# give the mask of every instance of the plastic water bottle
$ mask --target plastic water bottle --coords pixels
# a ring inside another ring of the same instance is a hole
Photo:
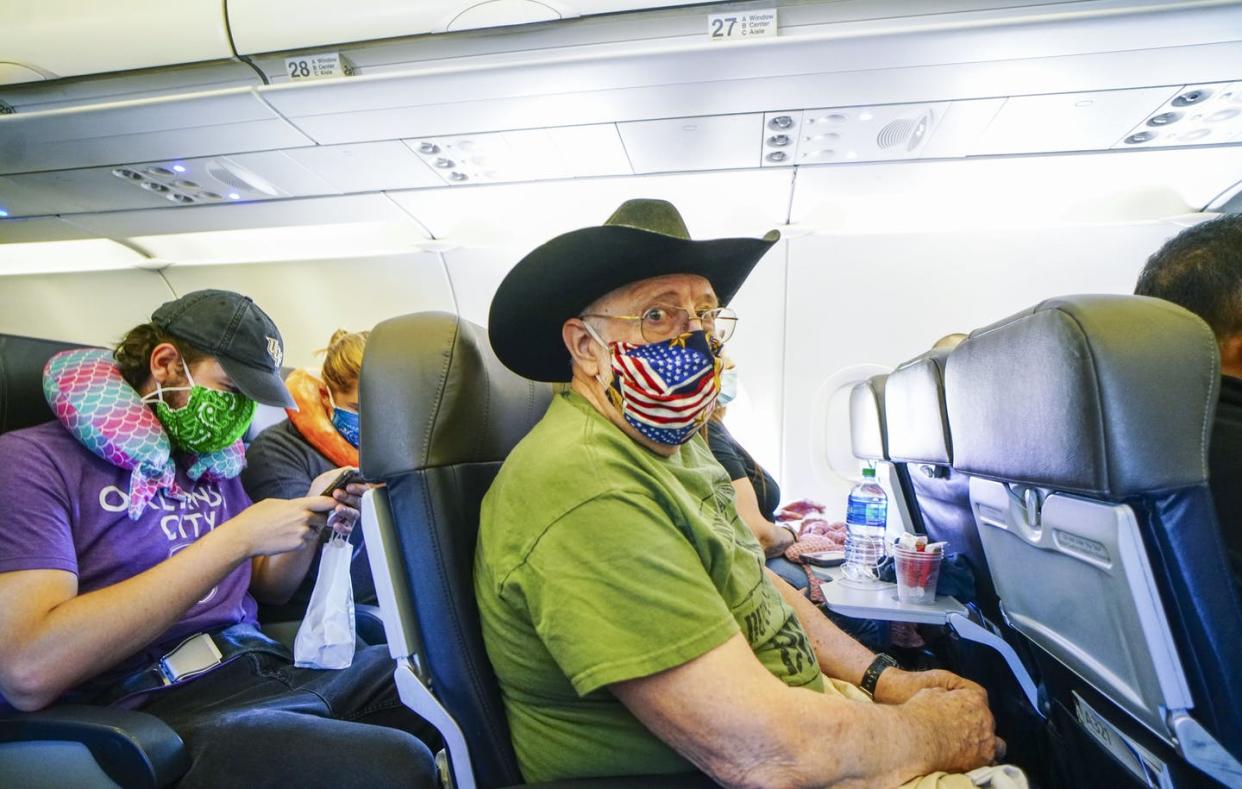
[[[876,580],[876,567],[885,555],[885,540],[887,516],[887,494],[877,482],[875,468],[863,467],[863,481],[852,489],[849,495],[846,521],[847,527],[844,572],[847,577],[853,580]]]

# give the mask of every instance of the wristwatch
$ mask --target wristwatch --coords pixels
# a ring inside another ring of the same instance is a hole
[[[865,671],[859,686],[868,696],[874,698],[876,687],[881,674],[888,668],[897,666],[897,661],[891,656],[884,653],[876,654],[874,659]]]
[[[798,541],[798,534],[793,527],[786,524],[781,524],[780,528],[782,528],[789,532],[795,543]]]

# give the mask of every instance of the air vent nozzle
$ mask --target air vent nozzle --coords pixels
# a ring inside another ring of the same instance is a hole
[[[213,160],[206,165],[206,172],[214,179],[239,191],[257,193],[273,197],[280,196],[280,190],[266,180],[249,170],[235,163],[218,160]]]
[[[913,151],[921,144],[932,121],[931,112],[916,118],[901,118],[891,121],[881,129],[876,138],[876,144],[881,150],[886,150],[903,147],[908,151]]]

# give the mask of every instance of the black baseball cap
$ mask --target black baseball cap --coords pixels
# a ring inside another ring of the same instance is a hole
[[[208,289],[192,292],[160,306],[151,316],[151,322],[169,334],[216,358],[242,394],[262,404],[292,409],[296,406],[280,375],[284,354],[283,339],[274,322],[250,298],[231,291]]]

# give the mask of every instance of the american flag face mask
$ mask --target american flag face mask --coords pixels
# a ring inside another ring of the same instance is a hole
[[[704,331],[699,329],[659,343],[641,344],[618,342],[607,344],[596,337],[609,351],[614,377],[607,389],[610,400],[626,421],[647,438],[665,445],[681,445],[690,440],[702,427],[710,416],[720,389],[719,376],[722,364],[717,355],[719,345],[712,342]]]

